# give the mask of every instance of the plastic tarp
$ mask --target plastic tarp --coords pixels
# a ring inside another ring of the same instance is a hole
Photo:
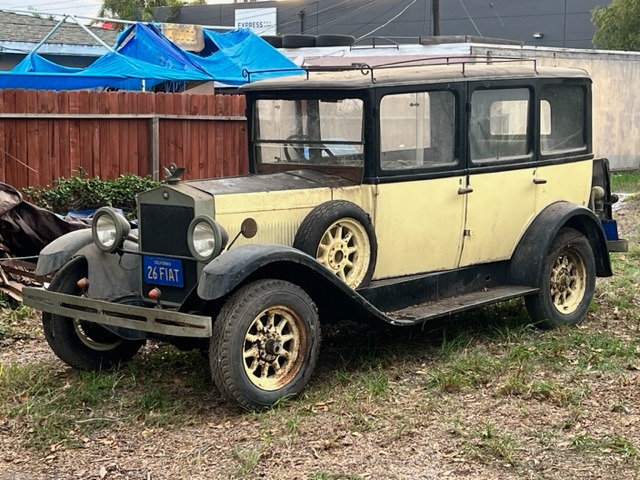
[[[304,73],[293,62],[279,52],[275,48],[248,29],[239,29],[228,32],[220,33],[208,30],[204,30],[205,42],[213,42],[215,52],[205,58],[186,52],[189,57],[197,61],[209,72],[215,77],[216,81],[230,85],[241,85],[252,81]],[[252,72],[249,79],[247,72]]]
[[[300,73],[295,64],[258,36],[245,28],[224,33],[204,31],[207,52],[214,52],[205,58],[182,50],[165,37],[155,25],[139,23],[128,28],[120,35],[116,43],[116,50],[105,54],[88,67],[81,69],[62,66],[41,57],[35,53],[31,53],[11,71],[0,71],[0,88],[23,88],[65,90],[105,88],[116,88],[132,90],[140,90],[167,81],[178,82],[191,81],[215,81],[230,85],[242,85],[249,81],[246,71],[264,71],[251,75],[250,81]]]

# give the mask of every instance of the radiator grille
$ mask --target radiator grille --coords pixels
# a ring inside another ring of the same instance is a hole
[[[187,241],[187,229],[194,216],[194,211],[192,207],[142,204],[140,210],[139,228],[140,232],[140,249],[147,254],[157,256],[191,256]],[[197,265],[195,260],[182,260],[184,287],[158,286],[162,292],[162,301],[180,304],[197,283]],[[142,295],[147,298],[147,293],[156,286],[145,282],[142,272]]]

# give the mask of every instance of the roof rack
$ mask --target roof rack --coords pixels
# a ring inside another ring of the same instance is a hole
[[[467,55],[459,56],[429,57],[416,58],[398,61],[372,66],[366,63],[352,63],[351,65],[337,66],[306,66],[294,68],[250,71],[246,69],[242,69],[242,75],[250,81],[251,75],[262,73],[287,72],[296,71],[306,73],[306,80],[310,79],[310,73],[322,73],[348,71],[359,71],[364,75],[370,76],[372,83],[376,83],[375,73],[376,69],[405,68],[420,66],[426,67],[433,66],[460,66],[462,75],[466,77],[466,70],[468,65],[488,64],[486,65],[523,62],[532,62],[534,73],[538,74],[537,65],[537,59],[533,58],[517,57],[502,57],[490,55]],[[430,63],[416,65],[416,62],[421,62],[426,60]]]

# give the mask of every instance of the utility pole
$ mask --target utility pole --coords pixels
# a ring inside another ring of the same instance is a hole
[[[432,7],[433,29],[433,36],[440,36],[440,0],[432,0]]]

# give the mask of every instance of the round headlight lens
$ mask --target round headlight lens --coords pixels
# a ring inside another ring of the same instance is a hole
[[[189,226],[188,235],[188,243],[191,254],[199,261],[207,261],[213,258],[219,254],[224,246],[226,236],[223,228],[216,222],[208,216],[199,216],[194,219]]]
[[[129,234],[130,228],[129,224],[124,218],[108,207],[102,207],[95,213],[92,224],[92,232],[94,241],[97,247],[106,252],[114,252],[123,244],[125,237]]]

